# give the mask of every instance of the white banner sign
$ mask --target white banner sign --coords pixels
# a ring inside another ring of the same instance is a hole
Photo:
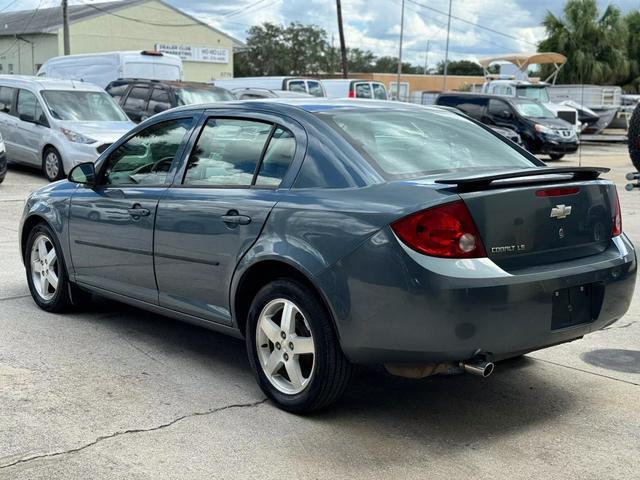
[[[155,50],[160,52],[179,56],[184,61],[189,61],[213,63],[229,63],[230,59],[229,49],[224,48],[204,47],[199,47],[186,45],[164,44],[155,44]]]

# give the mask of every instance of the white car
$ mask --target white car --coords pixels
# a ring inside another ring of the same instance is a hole
[[[0,77],[0,133],[4,139],[7,159],[12,162],[30,165],[42,169],[49,181],[61,180],[77,163],[92,162],[115,141],[135,126],[110,95],[98,86],[82,82],[10,75]]]
[[[330,79],[321,81],[328,97],[331,98],[352,98],[367,99],[388,100],[388,94],[385,86],[382,82],[356,79]]]

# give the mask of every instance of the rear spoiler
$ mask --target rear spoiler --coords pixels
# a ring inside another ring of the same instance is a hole
[[[609,172],[610,168],[598,167],[537,167],[531,168],[503,170],[481,173],[460,173],[448,175],[434,181],[437,183],[457,186],[459,190],[469,191],[486,189],[495,181],[513,179],[536,182],[536,179],[531,177],[536,177],[552,175],[571,175],[571,181],[592,180],[597,179],[601,174]],[[538,179],[540,183],[558,181],[557,177],[548,179]]]

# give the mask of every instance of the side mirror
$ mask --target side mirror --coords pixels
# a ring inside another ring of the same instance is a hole
[[[95,166],[93,162],[86,162],[76,165],[70,172],[68,178],[70,182],[86,185],[94,185],[96,180]]]
[[[26,113],[22,113],[20,114],[19,115],[19,119],[22,121],[30,123],[36,123],[36,121],[33,115]]]
[[[160,113],[165,111],[169,109],[168,108],[166,105],[167,104],[161,104],[159,103],[155,105],[153,109],[154,113]]]

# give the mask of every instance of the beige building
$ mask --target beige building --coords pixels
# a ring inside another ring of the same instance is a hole
[[[130,50],[156,50],[177,54],[183,59],[185,80],[198,81],[233,77],[233,48],[243,47],[241,42],[160,0],[126,0],[120,1],[69,6],[71,54],[91,53]],[[0,14],[0,74],[34,74],[47,59],[63,54],[62,12],[60,7],[27,11],[7,12]]]

